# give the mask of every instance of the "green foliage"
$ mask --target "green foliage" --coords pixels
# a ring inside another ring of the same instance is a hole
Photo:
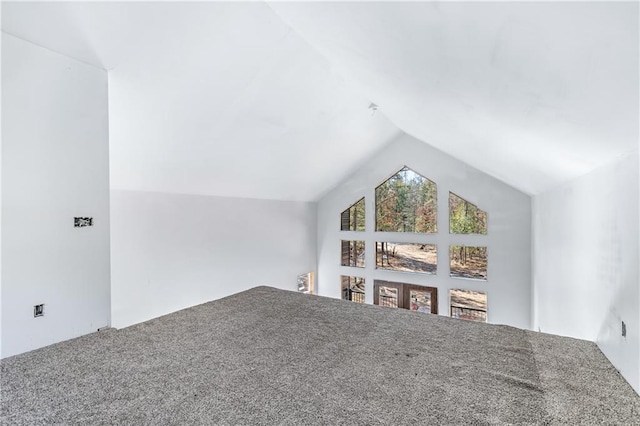
[[[437,232],[437,188],[435,183],[427,179],[404,166],[400,171],[376,188],[376,231],[401,232],[432,233]]]
[[[456,195],[450,192],[449,199],[450,234],[487,234],[487,214],[476,206]]]

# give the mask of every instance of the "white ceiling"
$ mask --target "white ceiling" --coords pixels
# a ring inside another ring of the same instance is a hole
[[[639,109],[638,44],[638,3],[457,3],[412,2],[302,3],[127,2],[2,3],[2,29],[6,32],[109,71],[111,176],[112,188],[278,199],[315,200],[397,135],[400,129],[530,194],[538,193],[638,148]],[[375,116],[367,107],[371,101],[381,106]]]

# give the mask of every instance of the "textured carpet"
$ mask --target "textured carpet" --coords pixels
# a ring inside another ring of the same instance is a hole
[[[482,324],[307,295],[264,287],[260,287],[124,329],[101,332],[1,360],[1,424],[416,424],[640,424],[640,399],[593,343],[520,330],[510,327]]]

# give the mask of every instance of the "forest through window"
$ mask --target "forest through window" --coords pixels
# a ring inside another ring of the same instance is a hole
[[[487,280],[487,247],[478,247],[454,245],[450,247],[450,277],[477,279],[482,280]]]
[[[365,245],[364,241],[357,241],[341,240],[341,265],[346,266],[365,267]]]
[[[348,238],[341,241],[341,266],[365,268],[365,249],[374,250],[376,270],[425,274],[436,274],[438,263],[436,235],[394,235],[377,234],[376,241],[370,241],[371,233],[365,233],[365,198],[362,197],[340,213],[340,231],[361,231],[361,234],[341,234]],[[437,234],[437,187],[436,183],[405,166],[375,188],[375,232],[426,234]],[[448,247],[450,277],[487,281],[488,262],[487,245],[482,245],[488,232],[487,212],[453,192],[448,192],[449,234],[437,236],[438,240],[445,239],[458,240]],[[437,312],[437,288],[418,286],[411,284],[374,280],[373,300],[376,305],[409,309],[420,312]],[[451,316],[482,321],[486,321],[486,293],[474,292],[467,290],[451,290]],[[340,277],[342,298],[355,301],[364,302],[364,278],[355,277],[348,272]],[[462,245],[454,234],[476,234],[467,239],[481,244],[470,246]],[[364,274],[354,269],[353,274]]]
[[[450,229],[450,233],[455,234],[487,234],[487,213],[476,206],[451,192],[449,194],[449,207]]]
[[[365,231],[365,199],[363,198],[341,213],[341,231]]]
[[[376,268],[396,271],[435,274],[437,269],[437,249],[435,244],[409,243],[376,242]]]
[[[437,187],[435,183],[405,166],[394,175],[377,187],[375,191],[376,203],[376,231],[424,233],[437,233]]]

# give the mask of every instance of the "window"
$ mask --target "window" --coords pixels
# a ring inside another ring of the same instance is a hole
[[[438,310],[437,293],[437,288],[404,283],[374,280],[374,304],[387,307],[407,309],[419,312],[437,314]]]
[[[341,265],[346,266],[365,267],[365,245],[364,241],[357,241],[341,240]]]
[[[376,231],[426,233],[435,233],[437,229],[437,189],[436,184],[405,166],[405,167],[376,188]]]
[[[351,276],[341,276],[341,289],[342,299],[356,302],[361,303],[365,303],[365,282],[364,278],[357,277]]]
[[[487,247],[476,247],[456,245],[450,247],[450,277],[465,278],[483,280],[487,280]]]
[[[309,294],[315,294],[314,272],[310,272],[305,274],[299,275],[297,278],[298,287],[298,291]]]
[[[391,283],[381,282],[376,281],[374,291],[375,291],[374,296],[375,301],[374,302],[376,305],[389,307],[396,308],[400,307],[401,303],[401,286],[395,285]]]
[[[408,289],[409,293],[409,310],[425,313],[431,313],[434,308],[437,312],[437,303],[435,301],[432,309],[432,300],[431,302],[432,291],[422,289],[417,286],[413,286]]]
[[[454,290],[450,290],[450,317],[464,319],[481,322],[486,322],[487,318],[487,298],[486,293],[456,289]]]
[[[341,231],[365,231],[365,199],[363,198],[341,213]]]
[[[436,245],[431,244],[413,243],[376,242],[376,268],[397,271],[435,274],[437,267],[437,250]]]
[[[476,206],[451,192],[449,194],[449,207],[450,229],[450,233],[455,234],[487,234],[487,213]]]

